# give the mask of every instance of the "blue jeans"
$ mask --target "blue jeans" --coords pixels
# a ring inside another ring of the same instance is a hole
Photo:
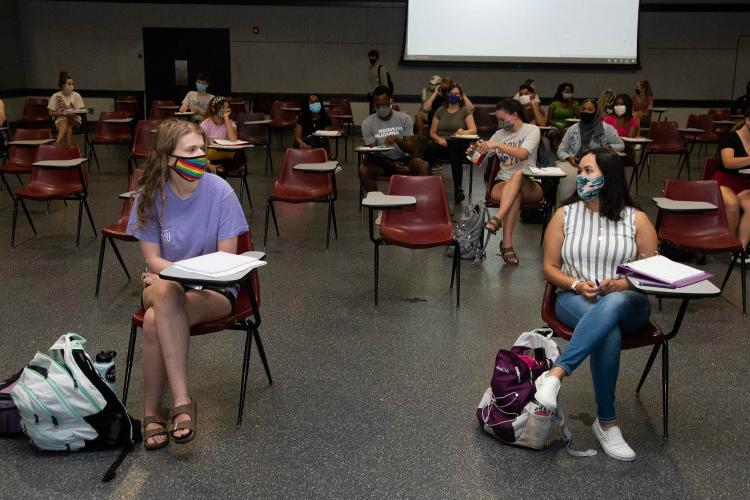
[[[610,422],[616,419],[614,404],[616,384],[619,370],[622,334],[637,332],[649,320],[651,308],[648,298],[643,294],[630,290],[607,294],[591,301],[571,291],[562,292],[558,295],[556,303],[556,313],[559,320],[570,328],[574,328],[574,334],[567,347],[555,363],[569,375],[590,355],[590,364],[599,420],[603,422]]]

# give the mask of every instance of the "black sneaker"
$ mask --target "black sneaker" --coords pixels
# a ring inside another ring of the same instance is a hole
[[[459,189],[454,192],[454,200],[457,204],[458,203],[462,202],[465,198],[465,196],[462,190],[460,189]]]

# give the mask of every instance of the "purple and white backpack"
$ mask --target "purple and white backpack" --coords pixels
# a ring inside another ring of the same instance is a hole
[[[559,406],[555,412],[551,412],[534,400],[535,388],[534,382],[541,374],[550,369],[559,355],[559,351],[555,342],[551,340],[552,330],[545,328],[523,333],[510,350],[500,349],[497,354],[490,386],[485,392],[476,410],[476,415],[483,430],[488,434],[507,444],[539,450],[544,448],[554,427],[559,427],[568,453],[573,456],[592,456],[596,454],[595,450],[575,451],[570,448],[572,435],[566,425],[563,413]]]
[[[8,437],[17,436],[22,434],[21,419],[20,414],[12,398],[11,393],[19,378],[21,371],[5,380],[0,381],[0,437]]]

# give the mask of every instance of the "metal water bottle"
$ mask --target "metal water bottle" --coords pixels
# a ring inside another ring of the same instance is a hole
[[[95,358],[94,367],[101,379],[105,381],[112,391],[116,393],[116,380],[115,363],[114,359],[116,356],[116,351],[100,351]]]

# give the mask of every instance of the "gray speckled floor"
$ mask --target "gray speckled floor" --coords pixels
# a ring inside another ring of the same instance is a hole
[[[489,381],[496,350],[511,345],[520,332],[539,326],[539,302],[543,286],[538,225],[521,224],[516,235],[521,267],[502,266],[495,238],[484,263],[462,268],[462,309],[457,311],[449,288],[450,260],[438,249],[416,251],[386,247],[382,252],[380,308],[372,306],[372,246],[356,206],[357,173],[352,158],[339,177],[340,199],[337,205],[340,237],[325,251],[325,206],[278,204],[281,237],[269,236],[267,267],[261,270],[263,326],[261,330],[275,382],[268,387],[257,356],[253,356],[244,425],[235,429],[242,337],[230,331],[193,339],[190,356],[191,392],[200,405],[197,440],[149,454],[140,447],[125,461],[113,483],[102,485],[99,481],[116,452],[48,456],[33,453],[23,439],[0,442],[0,464],[4,498],[73,497],[297,497],[479,498],[522,497],[737,497],[750,486],[748,471],[746,366],[750,350],[750,327],[741,315],[738,275],[733,278],[721,298],[692,302],[682,332],[671,344],[671,437],[662,440],[658,361],[639,398],[633,394],[648,353],[644,350],[623,352],[617,409],[624,435],[639,455],[635,463],[620,463],[603,455],[573,460],[558,443],[541,452],[510,448],[480,432],[473,411]],[[86,336],[92,354],[103,348],[118,350],[118,375],[122,377],[131,313],[138,304],[139,281],[127,282],[112,253],[107,253],[101,297],[93,299],[98,242],[84,225],[81,250],[74,249],[76,207],[53,203],[49,214],[32,214],[40,234],[34,239],[25,220],[19,219],[19,247],[9,250],[12,203],[5,192],[0,193],[0,268],[5,299],[0,303],[0,374],[10,374],[68,330]],[[123,150],[101,147],[102,172],[91,174],[91,203],[97,227],[114,221],[121,210],[116,195],[126,188]],[[577,448],[599,447],[588,427],[595,415],[587,363],[563,387],[560,400],[569,414]],[[250,184],[256,208],[246,214],[262,244],[263,205],[274,179],[262,175],[262,155],[252,156]],[[673,160],[655,162],[651,182],[640,192],[645,209],[654,214],[649,198],[659,191],[663,177],[676,173]],[[136,245],[119,245],[132,273],[137,274],[142,262]],[[136,371],[129,402],[132,413],[141,418],[140,371]],[[656,318],[665,328],[671,325],[678,304],[667,302]],[[709,257],[707,269],[722,277],[727,257]],[[476,174],[474,198],[481,196],[481,178]],[[276,164],[281,164],[281,151],[274,151]]]

